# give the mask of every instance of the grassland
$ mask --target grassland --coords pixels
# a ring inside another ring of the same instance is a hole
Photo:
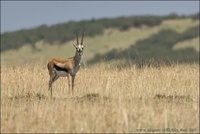
[[[1,69],[1,132],[41,132],[45,133],[50,132],[122,132],[168,132],[180,132],[195,133],[199,132],[199,72],[199,65],[195,64],[166,66],[162,66],[158,68],[151,67],[139,69],[134,65],[129,68],[121,68],[113,65],[102,63],[91,67],[86,66],[81,68],[77,75],[75,83],[75,90],[74,95],[68,95],[67,78],[61,78],[56,81],[53,86],[53,98],[49,97],[48,84],[49,77],[46,67],[46,61],[40,60],[36,61],[30,61],[18,66],[13,66],[2,64]]]
[[[109,29],[105,30],[103,35],[99,35],[92,38],[84,37],[84,41],[87,46],[84,51],[84,55],[83,65],[77,75],[75,82],[75,88],[74,95],[68,93],[67,78],[59,78],[53,85],[53,98],[49,97],[48,84],[49,76],[46,65],[51,58],[56,56],[67,57],[73,56],[75,51],[72,45],[72,41],[62,44],[52,45],[44,43],[43,41],[37,42],[36,46],[39,51],[36,51],[27,45],[17,50],[11,50],[1,53],[1,132],[20,132],[30,132],[34,133],[39,132],[47,133],[62,132],[66,133],[77,132],[134,132],[138,133],[153,132],[170,132],[174,133],[178,132],[191,133],[195,133],[199,132],[199,64],[175,64],[168,66],[162,65],[159,67],[150,66],[138,69],[136,64],[126,68],[124,68],[114,63],[122,63],[131,64],[127,61],[113,61],[105,63],[104,62],[91,66],[84,64],[84,62],[90,59],[97,53],[103,54],[115,48],[125,49],[139,40],[147,38],[163,29],[171,29],[181,33],[187,29],[194,26],[199,25],[199,21],[195,21],[190,19],[182,19],[178,20],[172,20],[164,21],[160,26],[150,27],[143,26],[140,28],[131,28],[126,31],[119,31],[115,29]],[[192,47],[199,51],[199,37],[176,43],[174,49],[180,49]]]

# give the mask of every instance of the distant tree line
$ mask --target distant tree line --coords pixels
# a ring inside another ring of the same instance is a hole
[[[93,59],[89,60],[87,64],[92,64],[96,63],[100,61],[106,61],[104,62],[110,61],[114,59],[125,59],[129,61],[130,62],[134,63],[140,67],[144,65],[148,65],[149,61],[153,61],[153,64],[162,63],[184,63],[194,62],[199,63],[199,52],[196,52],[194,49],[190,48],[185,49],[173,50],[173,46],[178,42],[179,42],[197,37],[199,37],[199,26],[195,26],[188,29],[183,33],[177,33],[176,31],[168,29],[164,29],[153,35],[145,39],[137,41],[137,42],[125,50],[114,49],[102,55],[100,54],[96,54]],[[127,67],[128,64],[123,65]]]
[[[53,25],[52,26],[42,25],[38,27],[31,29],[25,29],[13,32],[8,32],[1,34],[1,51],[5,51],[11,49],[17,49],[21,47],[26,44],[31,45],[34,49],[35,47],[35,43],[41,40],[50,44],[54,44],[54,42],[64,43],[65,42],[71,40],[75,38],[75,30],[79,28],[84,28],[86,29],[85,36],[93,37],[99,34],[102,34],[104,29],[109,28],[116,28],[120,30],[124,31],[130,28],[131,27],[139,27],[143,25],[149,26],[150,27],[155,26],[161,24],[162,21],[168,19],[174,19],[187,18],[189,17],[193,19],[199,19],[199,13],[196,14],[187,16],[180,16],[176,14],[171,14],[167,16],[151,16],[153,15],[139,16],[122,17],[112,18],[107,18],[97,19],[85,20],[77,22],[73,21],[65,23]]]

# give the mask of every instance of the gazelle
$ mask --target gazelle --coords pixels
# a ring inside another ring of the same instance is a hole
[[[76,30],[76,34],[77,44],[72,43],[76,49],[76,52],[74,57],[66,58],[62,58],[58,57],[54,58],[50,61],[48,62],[47,66],[49,73],[50,77],[49,84],[49,89],[51,92],[51,97],[52,95],[52,84],[60,77],[67,77],[68,79],[68,84],[69,92],[68,92],[70,95],[70,75],[72,79],[71,83],[72,87],[72,94],[73,92],[74,86],[74,82],[76,74],[78,71],[80,67],[81,60],[83,56],[83,50],[85,46],[83,44],[84,30],[82,33],[81,43],[79,43],[78,34]]]

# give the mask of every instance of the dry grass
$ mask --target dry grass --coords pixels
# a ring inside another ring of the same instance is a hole
[[[199,72],[199,65],[194,64],[186,65],[164,66],[160,68],[153,68],[153,67],[138,69],[134,65],[129,68],[122,69],[103,63],[91,67],[81,68],[77,75],[75,82],[75,91],[74,95],[68,95],[67,82],[67,78],[61,78],[56,81],[53,86],[53,98],[49,98],[48,85],[49,78],[45,62],[40,62],[34,63],[26,64],[19,66],[13,66],[1,65],[1,132],[67,132],[143,132],[165,132],[175,132],[199,132]]]

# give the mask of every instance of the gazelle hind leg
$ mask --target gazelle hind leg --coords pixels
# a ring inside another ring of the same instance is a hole
[[[49,85],[49,89],[52,88],[52,84],[60,77],[56,74],[54,74],[50,76]]]
[[[51,97],[52,95],[52,86],[53,82],[54,82],[60,77],[58,76],[54,73],[54,74],[50,76],[49,85],[49,89],[51,92]]]
[[[56,75],[53,80],[54,83],[59,77],[60,76]]]
[[[49,90],[52,88],[53,80],[56,75],[55,74],[51,74],[53,75],[50,75],[49,86]]]

